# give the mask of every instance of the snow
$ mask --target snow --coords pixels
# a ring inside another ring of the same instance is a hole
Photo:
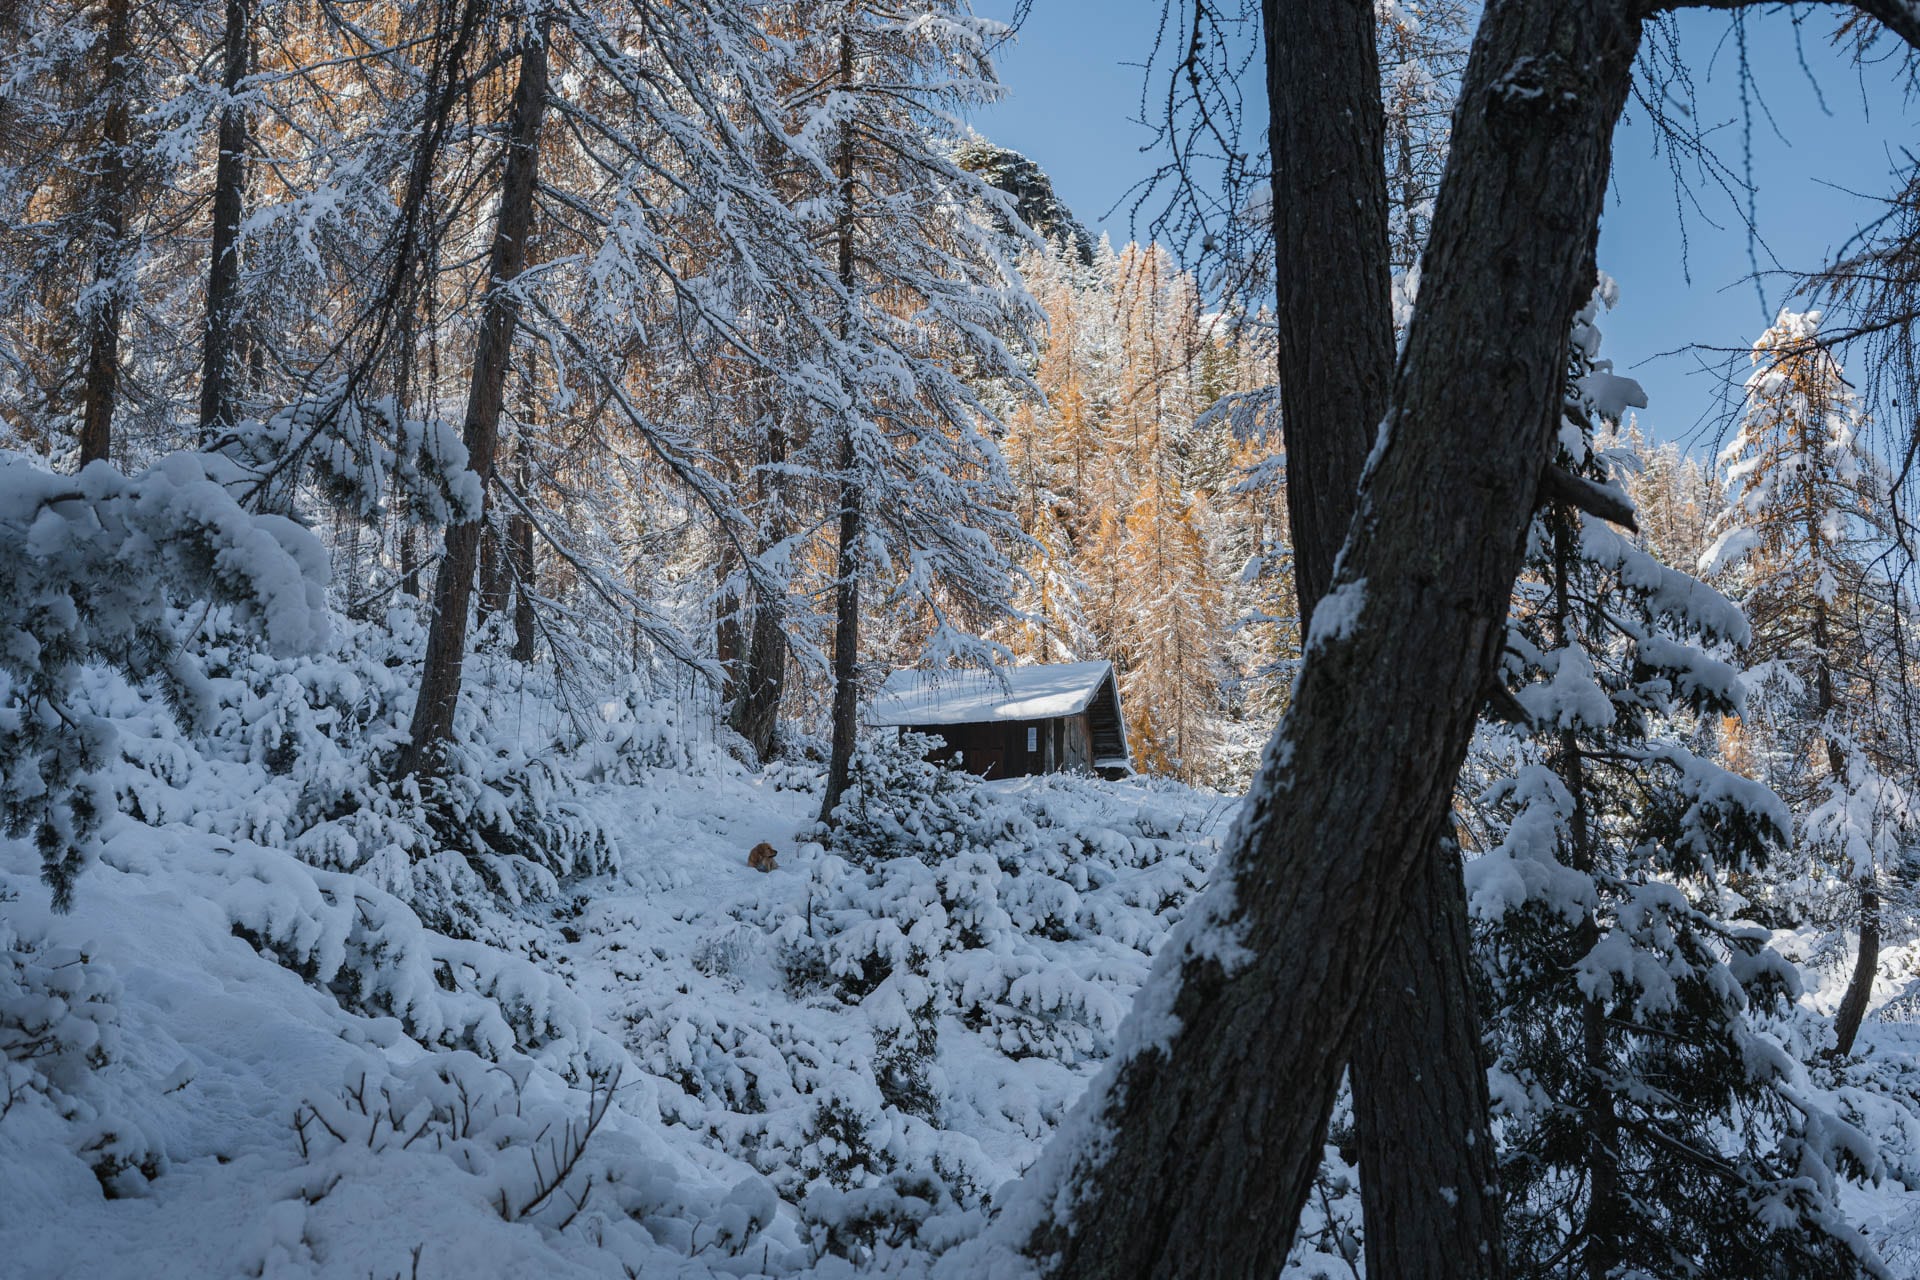
[[[574,747],[565,799],[600,823],[608,850],[524,883],[525,896],[475,904],[456,938],[427,922],[454,864],[377,792],[359,793],[378,812],[336,813],[328,796],[354,758],[352,732],[397,733],[418,633],[396,617],[387,628],[345,624],[324,656],[224,658],[209,736],[183,734],[164,708],[115,674],[91,671],[79,689],[126,746],[112,782],[123,798],[66,916],[53,912],[31,844],[0,840],[0,1047],[40,1024],[57,1052],[0,1058],[0,1163],[10,1171],[0,1219],[0,1273],[36,1276],[406,1276],[474,1275],[661,1276],[844,1274],[889,1256],[913,1273],[944,1245],[977,1235],[994,1192],[1028,1169],[1116,1047],[1133,994],[1202,886],[1233,801],[1161,783],[1049,778],[992,784],[957,778],[955,820],[970,834],[949,848],[902,812],[870,863],[807,842],[819,778],[804,768],[749,774],[702,737],[697,718],[645,698],[605,703],[596,738]],[[520,760],[514,738],[549,750],[553,722],[525,714],[525,676],[497,684],[503,659],[472,655],[466,728],[480,759]],[[890,1082],[888,1056],[930,1028],[923,1111]],[[575,1175],[541,1199],[564,1144],[598,1117]],[[475,809],[525,824],[510,795],[480,790]],[[864,1244],[860,1222],[900,1223],[907,1245]],[[744,853],[763,838],[781,850],[776,872],[751,871]],[[264,764],[284,734],[300,745],[291,766]]]
[[[1314,608],[1304,648],[1309,653],[1323,644],[1340,640],[1350,636],[1357,625],[1366,604],[1366,580],[1362,578],[1340,582],[1329,591]]]
[[[992,670],[906,670],[893,673],[877,693],[866,714],[867,723],[876,726],[942,725],[1055,718],[1084,712],[1113,674],[1109,661],[1087,662],[999,667]]]

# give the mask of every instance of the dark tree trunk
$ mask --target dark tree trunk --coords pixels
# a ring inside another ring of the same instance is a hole
[[[106,99],[99,152],[98,185],[94,193],[96,215],[94,281],[100,292],[88,312],[79,445],[79,466],[110,457],[112,442],[112,422],[119,383],[119,344],[124,302],[121,276],[125,263],[125,231],[130,182],[131,85],[130,48],[131,0],[108,0],[105,12],[104,64],[103,86]]]
[[[730,727],[750,744],[758,760],[766,764],[772,757],[787,664],[787,640],[777,603],[762,599],[756,602],[730,714]]]
[[[1851,1052],[1865,1016],[1876,974],[1881,939],[1880,898],[1876,888],[1870,885],[1861,888],[1859,946],[1855,966],[1836,1017],[1836,1053],[1843,1056]]]
[[[848,783],[857,727],[858,702],[857,659],[860,620],[859,585],[856,561],[860,526],[860,488],[850,480],[842,483],[838,546],[839,581],[836,588],[831,755],[819,821],[832,822],[834,811]],[[841,467],[852,470],[853,452],[850,441],[841,450]]]
[[[1373,0],[1264,0],[1277,243],[1290,248],[1276,260],[1282,416],[1299,616],[1308,619],[1332,578],[1336,555],[1352,518],[1365,459],[1388,402],[1394,367],[1388,201]],[[1477,1280],[1505,1275],[1484,1065],[1472,986],[1470,939],[1458,855],[1445,822],[1425,839],[1429,850],[1408,885],[1404,926],[1395,932],[1349,1065],[1359,1150],[1367,1271],[1382,1277]]]
[[[499,205],[463,430],[471,468],[489,485],[492,479],[518,303],[511,285],[524,268],[534,206],[538,136],[547,104],[548,51],[544,28],[530,35],[520,54],[518,81],[512,103]],[[449,527],[433,594],[433,611],[422,677],[410,728],[410,741],[397,764],[398,774],[433,773],[451,736],[461,681],[482,522],[471,519]]]
[[[199,427],[203,440],[215,437],[236,422],[237,338],[240,324],[238,292],[240,272],[238,244],[247,164],[248,126],[246,111],[232,101],[248,72],[252,0],[226,0],[222,87],[229,98],[220,115],[212,215],[212,227],[203,353]]]
[[[537,565],[533,524],[526,514],[516,509],[508,519],[506,548],[514,583],[513,629],[515,641],[510,656],[524,664],[532,664],[535,654],[536,635],[534,593]],[[520,475],[524,495],[525,471]]]
[[[1429,838],[1405,895],[1407,915],[1391,940],[1383,971],[1369,998],[1349,1066],[1357,1136],[1368,1274],[1420,1280],[1504,1277],[1507,1273],[1485,1065],[1472,973],[1471,939],[1459,852],[1447,820]]]
[[[716,569],[720,589],[715,603],[714,656],[723,673],[721,695],[722,701],[729,702],[737,698],[745,661],[743,615],[744,597],[738,586],[728,582],[738,562],[729,543]]]
[[[762,764],[771,760],[786,676],[788,648],[781,602],[768,598],[764,588],[756,588],[750,626],[733,690],[729,724],[749,744]],[[785,427],[776,416],[777,410],[768,406],[767,464],[761,485],[763,536],[768,547],[787,536],[785,481],[781,469],[787,460],[788,444]]]
[[[485,502],[486,510],[482,520],[475,608],[477,623],[484,623],[492,616],[507,609],[511,601],[512,585],[505,548],[505,533],[499,526],[499,514],[493,497],[490,493]]]
[[[1405,898],[1449,812],[1452,786],[1505,636],[1505,620],[1562,393],[1567,324],[1592,285],[1593,250],[1615,123],[1626,98],[1642,20],[1624,0],[1493,0],[1487,5],[1455,119],[1452,159],[1439,199],[1420,301],[1388,409],[1388,435],[1344,548],[1341,571],[1309,639],[1296,694],[1209,892],[1162,954],[1122,1037],[1129,1048],[1034,1179],[1041,1209],[1025,1246],[1057,1275],[1089,1278],[1273,1276],[1283,1263],[1319,1161],[1320,1136],[1370,996],[1404,914]]]
[[[858,552],[863,494],[855,474],[857,460],[851,410],[844,424],[837,458],[841,474],[835,607],[834,680],[830,758],[819,821],[829,824],[848,781],[856,735],[859,693],[857,684],[860,599]],[[842,205],[837,233],[839,279],[848,296],[840,329],[843,342],[850,337],[856,285],[854,233],[856,224],[853,127],[850,121],[843,125],[838,168]],[[854,81],[854,53],[851,33],[841,32],[838,78],[842,89],[851,89]]]
[[[398,532],[400,587],[401,592],[417,599],[424,597],[421,588],[420,567],[414,528],[403,520]]]
[[[1303,623],[1331,584],[1334,561],[1351,523],[1364,464],[1387,407],[1395,361],[1383,148],[1384,131],[1372,0],[1264,0],[1276,242],[1287,249],[1276,257],[1280,388],[1296,587]]]

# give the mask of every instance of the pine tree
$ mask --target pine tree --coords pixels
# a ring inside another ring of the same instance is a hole
[[[1655,560],[1597,517],[1556,502],[1537,517],[1510,627],[1504,672],[1525,719],[1505,745],[1510,772],[1487,793],[1497,845],[1468,869],[1488,1001],[1508,1235],[1516,1275],[1601,1280],[1625,1274],[1742,1277],[1854,1276],[1863,1263],[1834,1201],[1836,1164],[1850,1153],[1795,1091],[1794,1067],[1764,1026],[1797,990],[1793,970],[1764,946],[1765,934],[1723,922],[1723,876],[1760,867],[1787,836],[1788,814],[1774,795],[1682,746],[1688,722],[1738,712],[1744,693],[1734,670],[1701,647],[1744,643],[1749,627],[1731,602]],[[1609,408],[1595,401],[1599,309],[1611,298],[1604,284],[1576,324],[1559,466],[1597,486],[1615,486],[1632,460],[1599,445],[1592,425]]]

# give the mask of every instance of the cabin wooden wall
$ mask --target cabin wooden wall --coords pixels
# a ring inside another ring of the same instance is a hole
[[[1009,778],[1072,769],[1091,769],[1093,757],[1092,732],[1088,716],[1081,715],[1043,720],[989,722],[973,724],[911,727],[904,731],[918,732],[941,739],[945,746],[930,753],[929,758],[944,761],[959,753],[965,770],[989,778]]]

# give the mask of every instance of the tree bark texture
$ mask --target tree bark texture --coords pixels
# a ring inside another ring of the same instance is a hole
[[[219,121],[202,368],[199,427],[203,440],[212,438],[237,422],[236,338],[240,322],[238,293],[240,276],[239,240],[247,162],[248,124],[246,113],[234,100],[248,72],[252,0],[226,0],[222,86],[227,97]]]
[[[1287,470],[1287,493],[1297,592],[1303,625],[1331,583],[1334,562],[1354,514],[1362,470],[1387,407],[1394,366],[1383,119],[1372,0],[1264,0],[1274,197],[1280,395]]]
[[[520,54],[518,80],[512,104],[500,198],[463,429],[470,467],[487,483],[491,483],[498,447],[500,418],[519,304],[512,285],[524,268],[536,187],[537,143],[548,97],[548,50],[544,29],[530,35]],[[433,609],[421,684],[410,727],[410,741],[397,766],[398,774],[434,773],[451,734],[460,690],[482,520],[474,519],[449,526],[433,594]]]
[[[1354,512],[1364,462],[1387,406],[1394,368],[1388,202],[1373,0],[1264,0],[1274,168],[1277,306],[1282,417],[1299,614],[1308,619],[1333,575],[1335,559]],[[1425,839],[1429,850],[1408,885],[1405,910],[1359,1031],[1349,1068],[1358,1141],[1368,1274],[1410,1280],[1491,1280],[1505,1273],[1483,1051],[1474,1002],[1471,945],[1458,855],[1445,822]]]
[[[1297,691],[1209,890],[1162,952],[1122,1036],[1123,1050],[1035,1178],[1036,1216],[1012,1218],[1054,1276],[1232,1278],[1275,1275],[1284,1261],[1317,1166],[1326,1117],[1414,881],[1449,813],[1452,787],[1505,635],[1505,620],[1562,393],[1567,324],[1592,285],[1593,252],[1614,127],[1629,87],[1642,19],[1623,0],[1494,0],[1486,6],[1455,117],[1451,163],[1439,198],[1420,302],[1389,403],[1387,432],[1343,551],[1340,572],[1311,629]]]
[[[94,280],[100,294],[88,310],[78,465],[109,458],[112,442],[112,423],[119,384],[119,344],[124,301],[121,274],[124,266],[126,217],[131,178],[129,149],[131,129],[130,45],[132,0],[108,0],[105,11],[103,88],[105,99],[99,155],[98,185],[94,193],[96,213]]]
[[[742,673],[730,714],[730,726],[747,741],[762,764],[772,759],[787,662],[787,642],[777,608],[763,599],[754,606]]]

